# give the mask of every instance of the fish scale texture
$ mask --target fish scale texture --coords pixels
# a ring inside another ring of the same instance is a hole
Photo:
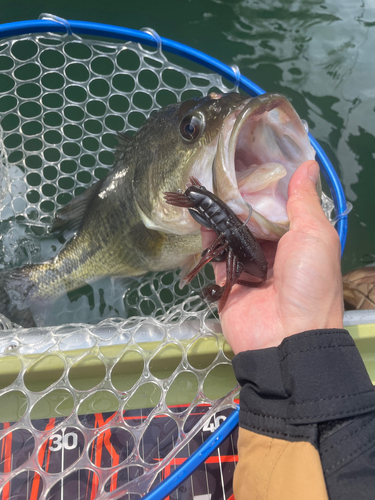
[[[229,92],[218,75],[191,72],[169,62],[161,52],[153,52],[133,43],[111,44],[81,39],[77,36],[29,35],[4,42],[0,48],[0,121],[3,132],[2,140],[10,168],[1,193],[4,199],[0,219],[7,219],[14,216],[31,226],[38,226],[46,231],[52,221],[55,211],[98,179],[112,166],[117,132],[136,131],[153,111],[165,105],[192,97],[201,97],[214,89]]]
[[[33,500],[61,498],[62,480],[65,493],[72,498],[115,498],[138,499],[160,476],[160,472],[170,460],[186,446],[191,436],[219,411],[234,407],[235,387],[226,395],[220,392],[221,381],[233,378],[230,349],[224,342],[218,323],[212,323],[212,315],[196,297],[201,288],[213,280],[212,272],[205,270],[181,291],[178,285],[180,272],[154,273],[127,282],[104,280],[81,295],[58,301],[51,312],[52,327],[16,330],[4,317],[0,322],[3,332],[0,336],[0,405],[3,415],[0,425],[0,498],[13,498],[26,489]],[[163,53],[132,43],[110,43],[67,35],[36,34],[0,41],[0,234],[0,270],[52,258],[64,242],[48,236],[55,212],[103,176],[113,164],[117,132],[135,132],[154,110],[174,102],[205,95],[212,91],[230,92],[219,75],[193,72],[168,61]],[[196,404],[206,404],[207,412],[191,420]],[[163,417],[162,431],[155,434],[150,424]],[[211,357],[207,355],[206,343],[213,345]],[[169,371],[165,372],[165,355],[168,359]],[[170,409],[178,401],[185,406]],[[132,413],[142,407],[141,415]]]
[[[149,489],[167,463],[186,446],[190,438],[215,414],[225,408],[234,408],[235,378],[232,391],[226,395],[212,389],[211,377],[233,377],[229,348],[208,318],[213,316],[195,297],[201,288],[213,279],[212,273],[203,272],[187,287],[179,288],[179,272],[153,273],[127,282],[104,280],[86,295],[58,302],[51,314],[54,326],[27,330],[15,329],[4,317],[1,324],[4,331],[0,339],[0,374],[4,377],[0,392],[0,407],[4,409],[0,425],[0,498],[12,498],[24,491],[34,500],[60,498],[62,488],[74,498],[79,490],[83,498],[121,498],[127,491],[126,500],[133,500]],[[169,62],[163,54],[133,43],[106,43],[67,35],[35,34],[2,41],[0,45],[0,169],[1,232],[0,253],[1,268],[6,269],[52,257],[63,243],[47,235],[56,211],[89,186],[104,176],[113,163],[117,132],[136,131],[153,110],[177,101],[208,94],[211,90],[229,92],[219,75],[192,72]],[[208,344],[214,345],[214,353],[203,366],[195,355]],[[206,411],[198,418],[192,415],[197,404],[205,404]],[[156,436],[151,423],[164,418],[162,430]],[[175,410],[167,408],[177,401],[185,405]],[[124,319],[100,319],[121,315]],[[131,414],[141,407],[141,416]],[[87,368],[93,376],[84,378]],[[155,449],[159,454],[159,461],[155,463]],[[92,300],[100,305],[93,311]],[[170,369],[165,371],[165,355]]]
[[[118,132],[135,132],[154,110],[171,103],[191,97],[201,97],[212,90],[231,91],[223,83],[219,75],[192,72],[169,62],[161,51],[155,51],[134,43],[104,43],[75,36],[44,34],[22,36],[3,42],[0,47],[0,114],[1,138],[0,229],[0,268],[7,269],[20,266],[26,262],[40,262],[54,256],[64,243],[48,235],[56,211],[89,186],[104,176],[113,164]],[[179,273],[166,274],[154,273],[141,278],[118,283],[107,280],[92,288],[83,296],[75,296],[73,300],[62,299],[57,303],[45,325],[53,325],[74,322],[96,323],[109,316],[159,316],[188,297],[191,293],[195,294],[214,277],[201,272],[199,279],[181,291],[178,286]],[[99,304],[93,311],[92,303]]]

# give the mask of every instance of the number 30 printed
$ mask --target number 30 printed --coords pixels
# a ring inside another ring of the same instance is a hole
[[[63,448],[66,450],[70,450],[76,448],[78,443],[78,438],[77,434],[73,432],[69,432],[63,436],[59,434],[55,434],[50,437],[50,441],[53,443],[49,446],[49,450],[54,451],[59,451]]]

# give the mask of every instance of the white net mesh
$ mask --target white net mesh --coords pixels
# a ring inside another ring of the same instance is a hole
[[[213,277],[207,270],[181,291],[178,287],[178,272],[150,274],[137,280],[117,281],[105,280],[60,299],[51,312],[50,327],[35,329],[10,329],[0,337],[0,415],[0,498],[67,498],[137,498],[149,489],[167,462],[182,449],[206,418],[221,410],[234,407],[235,382],[231,367],[231,352],[221,336],[218,323],[210,323],[211,314],[194,295]],[[113,153],[117,132],[136,130],[153,110],[172,102],[206,94],[213,90],[229,91],[218,75],[192,72],[169,62],[160,51],[154,52],[135,43],[118,44],[82,39],[69,35],[44,35],[22,36],[0,42],[0,68],[1,180],[0,184],[1,210],[0,264],[2,269],[47,259],[58,251],[65,239],[51,237],[47,231],[56,210],[104,175],[113,163]],[[197,404],[206,404],[207,415],[192,418]],[[157,433],[152,423],[163,417],[163,424]],[[4,317],[2,324],[4,331],[12,326]],[[141,415],[132,411],[147,408]]]
[[[36,488],[35,498],[64,498],[62,478],[73,498],[105,498],[111,490],[115,498],[136,498],[147,491],[168,462],[181,451],[206,420],[226,408],[234,408],[235,382],[231,365],[231,351],[221,335],[213,332],[214,324],[207,320],[207,312],[184,313],[179,309],[170,313],[162,322],[146,318],[133,318],[129,320],[108,320],[97,326],[69,325],[53,328],[11,331],[2,335],[0,342],[0,368],[2,384],[0,395],[1,420],[0,429],[0,488],[14,494],[6,498],[19,498],[17,490],[26,491],[25,482],[29,481],[29,491]],[[196,407],[206,403],[205,412],[197,416]],[[153,425],[162,417],[162,426]],[[225,396],[229,386],[234,390]]]
[[[104,176],[113,163],[117,132],[135,131],[154,110],[173,102],[195,96],[205,95],[213,90],[229,91],[218,75],[192,72],[169,62],[161,51],[153,52],[135,43],[120,44],[106,43],[69,36],[40,35],[19,37],[0,44],[0,123],[3,130],[3,153],[7,161],[3,169],[3,179],[0,194],[3,198],[0,216],[2,223],[0,247],[0,267],[21,266],[25,261],[34,262],[43,261],[55,255],[65,240],[62,236],[58,239],[46,233],[57,210],[93,183]],[[200,289],[213,277],[209,270],[181,291],[178,286],[178,273],[151,275],[135,280],[117,281],[105,280],[63,298],[55,305],[46,324],[53,325],[74,322],[96,323],[106,317],[147,315],[158,316]]]
[[[42,35],[33,37],[27,36],[7,41],[0,45],[0,63],[2,96],[0,100],[1,124],[4,131],[3,140],[9,163],[10,190],[5,197],[0,218],[5,219],[15,216],[26,224],[46,230],[52,221],[54,212],[94,182],[104,176],[113,163],[113,150],[116,144],[116,134],[121,131],[136,131],[152,111],[168,104],[192,97],[205,95],[213,89],[228,90],[218,75],[193,73],[172,64],[159,51],[151,52],[138,44],[129,43],[118,45],[74,38]]]

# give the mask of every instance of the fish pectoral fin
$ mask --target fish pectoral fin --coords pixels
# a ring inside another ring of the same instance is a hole
[[[68,227],[73,230],[77,230],[83,218],[87,208],[93,197],[100,187],[102,181],[99,181],[88,188],[81,194],[74,198],[68,203],[56,212],[55,219],[52,226],[48,232],[53,232],[61,229],[64,227]]]
[[[186,284],[185,277],[189,274],[191,270],[195,268],[201,258],[201,253],[197,253],[197,254],[192,255],[187,261],[181,268],[180,278],[179,285],[181,291]]]

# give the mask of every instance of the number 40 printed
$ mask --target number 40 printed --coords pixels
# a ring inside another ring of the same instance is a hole
[[[223,415],[217,416],[214,415],[211,419],[207,421],[203,427],[203,432],[209,432],[213,433],[221,424],[222,422],[226,420],[226,416]]]

